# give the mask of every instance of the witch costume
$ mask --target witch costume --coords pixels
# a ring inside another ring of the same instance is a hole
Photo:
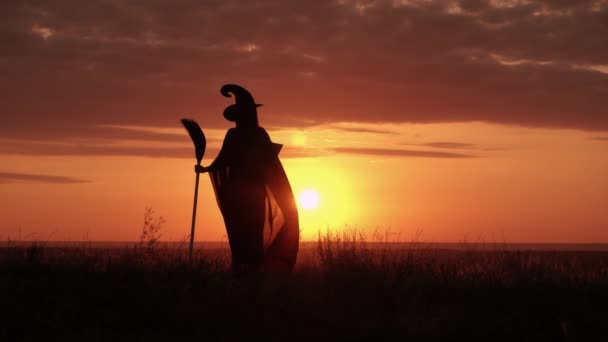
[[[226,97],[235,96],[235,103],[224,110],[224,116],[227,120],[235,122],[236,126],[228,130],[220,152],[208,169],[218,205],[225,222],[232,258],[232,267],[235,272],[260,271],[291,271],[296,261],[299,243],[299,229],[298,214],[291,186],[278,156],[282,145],[273,143],[265,129],[258,125],[257,108],[261,104],[256,104],[251,94],[241,86],[230,84],[221,87],[221,94]]]

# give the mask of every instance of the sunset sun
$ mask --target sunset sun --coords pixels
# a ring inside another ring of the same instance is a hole
[[[308,210],[312,210],[317,209],[319,205],[319,201],[320,201],[318,192],[314,190],[309,189],[301,192],[298,199],[299,201],[300,206],[304,209]]]

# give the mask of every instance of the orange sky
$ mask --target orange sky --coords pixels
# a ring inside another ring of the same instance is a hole
[[[388,233],[393,239],[410,240],[419,229],[422,239],[431,241],[542,242],[608,242],[608,190],[606,141],[592,139],[588,133],[574,130],[534,129],[474,123],[461,124],[381,125],[372,126],[380,133],[347,132],[325,127],[303,130],[269,131],[274,141],[286,144],[284,155],[299,146],[315,157],[282,159],[296,195],[307,189],[317,190],[321,199],[317,210],[300,209],[303,239],[314,239],[320,229],[342,230],[346,226],[357,227],[371,238],[374,231]],[[0,204],[3,212],[2,238],[22,236],[43,240],[135,240],[140,232],[144,207],[150,206],[167,219],[163,232],[165,240],[181,240],[188,234],[194,181],[193,158],[100,157],[58,156],[13,156],[2,157],[15,172],[65,175],[85,182],[72,184],[12,180],[1,184]],[[224,240],[225,233],[208,178],[204,176],[201,182],[196,240]],[[367,149],[350,153],[327,152],[343,146]],[[209,138],[222,138],[220,129],[208,131]],[[408,156],[409,151],[426,151],[429,156]],[[212,154],[217,143],[210,143],[209,150]],[[426,147],[427,142],[436,142],[437,147]],[[400,146],[384,152],[385,146]],[[186,137],[181,145],[190,147]],[[204,165],[215,155],[208,154]],[[463,157],[450,158],[449,152]],[[457,145],[464,140],[470,145]],[[403,151],[401,156],[393,151]]]
[[[356,227],[370,237],[376,230],[398,240],[410,240],[418,231],[422,240],[440,242],[478,241],[497,242],[608,242],[608,35],[605,24],[608,13],[607,1],[392,1],[242,2],[234,0],[203,4],[193,0],[176,2],[90,1],[87,6],[29,1],[0,4],[0,35],[9,53],[0,55],[0,213],[0,239],[75,240],[137,240],[147,205],[166,218],[162,240],[183,240],[189,231],[194,181],[194,151],[178,120],[184,116],[198,120],[208,137],[205,165],[213,159],[230,124],[220,114],[232,102],[219,94],[220,85],[233,82],[247,87],[261,104],[259,119],[274,141],[286,145],[280,155],[296,195],[309,188],[319,193],[320,203],[316,210],[299,209],[304,239],[314,239],[319,230]],[[207,175],[201,178],[196,240],[225,240],[225,233]]]

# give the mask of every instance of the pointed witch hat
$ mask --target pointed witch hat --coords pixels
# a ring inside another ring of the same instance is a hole
[[[251,114],[255,115],[255,109],[263,105],[255,103],[254,99],[250,92],[238,85],[234,84],[227,84],[222,86],[220,91],[223,96],[227,97],[231,97],[230,93],[234,94],[235,98],[235,104],[228,106],[224,111],[224,117],[228,120],[233,122],[243,118],[243,115]]]

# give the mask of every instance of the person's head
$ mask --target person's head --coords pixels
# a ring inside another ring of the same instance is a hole
[[[225,84],[220,90],[222,95],[226,97],[231,97],[230,93],[234,94],[235,98],[235,104],[228,106],[224,111],[224,116],[227,120],[235,122],[236,126],[245,127],[251,126],[254,127],[258,127],[257,108],[262,104],[256,104],[251,94],[244,88],[235,84]]]

